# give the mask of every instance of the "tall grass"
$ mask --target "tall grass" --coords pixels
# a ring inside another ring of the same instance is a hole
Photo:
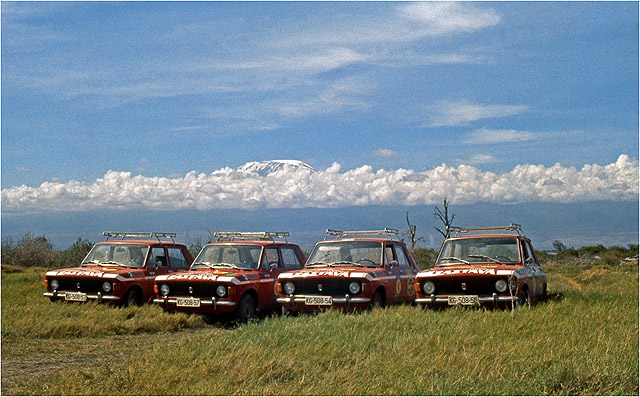
[[[28,386],[28,394],[235,395],[444,395],[638,395],[638,266],[580,268],[551,265],[548,269],[551,298],[547,302],[513,312],[455,309],[436,312],[408,306],[351,314],[330,311],[315,315],[270,318],[225,332],[212,327],[200,332],[172,334],[123,361],[79,371],[69,370]]]
[[[185,328],[204,327],[203,320],[199,316],[181,314],[173,315],[164,312],[157,306],[147,305],[141,307],[117,308],[110,305],[91,302],[84,304],[67,304],[63,302],[52,302],[43,295],[45,288],[43,283],[45,270],[40,269],[31,269],[20,272],[3,273],[1,294],[2,298],[1,330],[3,344],[8,339],[89,337],[112,335],[132,334],[140,332],[153,332],[174,331]]]

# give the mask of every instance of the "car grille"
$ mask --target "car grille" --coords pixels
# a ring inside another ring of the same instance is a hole
[[[214,284],[212,283],[194,283],[184,282],[174,283],[169,282],[165,283],[160,283],[159,285],[163,284],[167,284],[170,289],[169,296],[188,296],[200,298],[209,298],[214,297],[219,298],[216,292],[216,288],[220,285],[224,285],[219,283]],[[191,292],[188,290],[191,286]]]
[[[449,280],[447,279],[430,279],[435,283],[436,287],[435,294],[438,295],[465,294],[476,295],[485,295],[499,292],[495,288],[496,281],[500,279],[506,279],[503,277],[484,277],[480,278],[458,278]],[[462,288],[462,283],[465,283],[466,289]]]
[[[61,277],[57,279],[59,283],[58,291],[77,291],[85,293],[93,293],[102,292],[102,285],[104,282],[104,280],[99,278],[65,278]],[[78,289],[78,282],[80,286]]]
[[[295,290],[294,294],[299,295],[341,295],[350,294],[349,289],[349,284],[354,281],[353,279],[343,278],[338,279],[320,278],[309,278],[305,279],[301,279],[287,280],[294,282]],[[320,292],[319,285],[323,286]]]

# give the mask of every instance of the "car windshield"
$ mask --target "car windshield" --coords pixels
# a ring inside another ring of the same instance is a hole
[[[371,267],[381,266],[382,254],[382,243],[373,241],[334,241],[330,242],[320,242],[315,246],[304,267],[345,265],[353,265]]]
[[[203,248],[191,266],[192,269],[201,268],[220,268],[257,269],[260,262],[262,247],[261,245],[238,244],[231,245],[227,244],[221,244],[217,245],[208,245]]]
[[[435,266],[445,266],[459,264],[488,263],[515,264],[520,262],[520,252],[517,238],[502,238],[489,237],[485,238],[470,238],[450,240],[445,242]]]
[[[83,261],[81,265],[85,265],[95,264],[103,266],[117,266],[137,268],[142,268],[144,265],[144,260],[147,254],[149,247],[148,245],[115,243],[111,244],[96,244]]]

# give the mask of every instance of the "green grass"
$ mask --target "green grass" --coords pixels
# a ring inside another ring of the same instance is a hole
[[[17,274],[5,275],[2,282],[3,393],[33,394],[158,395],[374,395],[638,395],[638,267],[576,267],[556,265],[547,267],[551,299],[538,305],[513,312],[455,309],[437,312],[406,306],[353,314],[330,311],[315,315],[270,318],[230,330],[209,326],[189,331],[172,332],[170,316],[149,306],[133,310],[134,315],[148,319],[144,330],[152,333],[136,335],[136,326],[113,327],[111,322],[128,321],[124,310],[99,305],[89,306],[72,305],[75,309],[89,311],[88,318],[110,317],[82,336],[92,336],[107,342],[99,355],[88,346],[78,348],[99,357],[112,355],[121,359],[108,361],[92,360],[89,367],[78,365],[45,374],[10,377],[11,385],[5,387],[5,357],[20,359],[19,344],[35,346],[31,355],[39,357],[47,346],[67,343],[69,331],[40,331],[42,325],[11,322],[5,334],[5,311],[10,308],[4,296],[20,291],[6,288],[18,283]],[[27,326],[29,337],[20,335],[20,326]],[[47,311],[52,304],[31,303]],[[120,347],[118,341],[138,348],[130,350]],[[10,335],[10,346],[5,349],[5,336]],[[24,281],[21,288],[28,289],[29,281]],[[115,333],[122,336],[100,336]]]
[[[12,267],[12,273],[2,273],[2,341],[16,339],[43,338],[94,337],[101,336],[131,334],[142,332],[163,332],[205,326],[199,316],[190,316],[182,314],[172,315],[163,312],[158,306],[146,305],[142,307],[116,308],[110,305],[91,302],[84,304],[67,304],[63,302],[52,302],[43,295],[45,288],[43,283],[45,270],[33,269],[17,272]]]

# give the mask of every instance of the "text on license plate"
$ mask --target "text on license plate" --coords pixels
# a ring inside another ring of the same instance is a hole
[[[177,298],[176,301],[176,305],[179,307],[200,307],[200,299],[196,298]]]
[[[448,304],[451,305],[475,305],[479,304],[479,300],[477,295],[455,295],[451,296],[448,296]]]
[[[305,298],[305,304],[308,305],[332,305],[332,297],[330,296],[308,296],[306,297]]]
[[[85,293],[75,292],[66,292],[65,295],[65,300],[70,301],[79,301],[83,302],[87,301],[87,296]]]

